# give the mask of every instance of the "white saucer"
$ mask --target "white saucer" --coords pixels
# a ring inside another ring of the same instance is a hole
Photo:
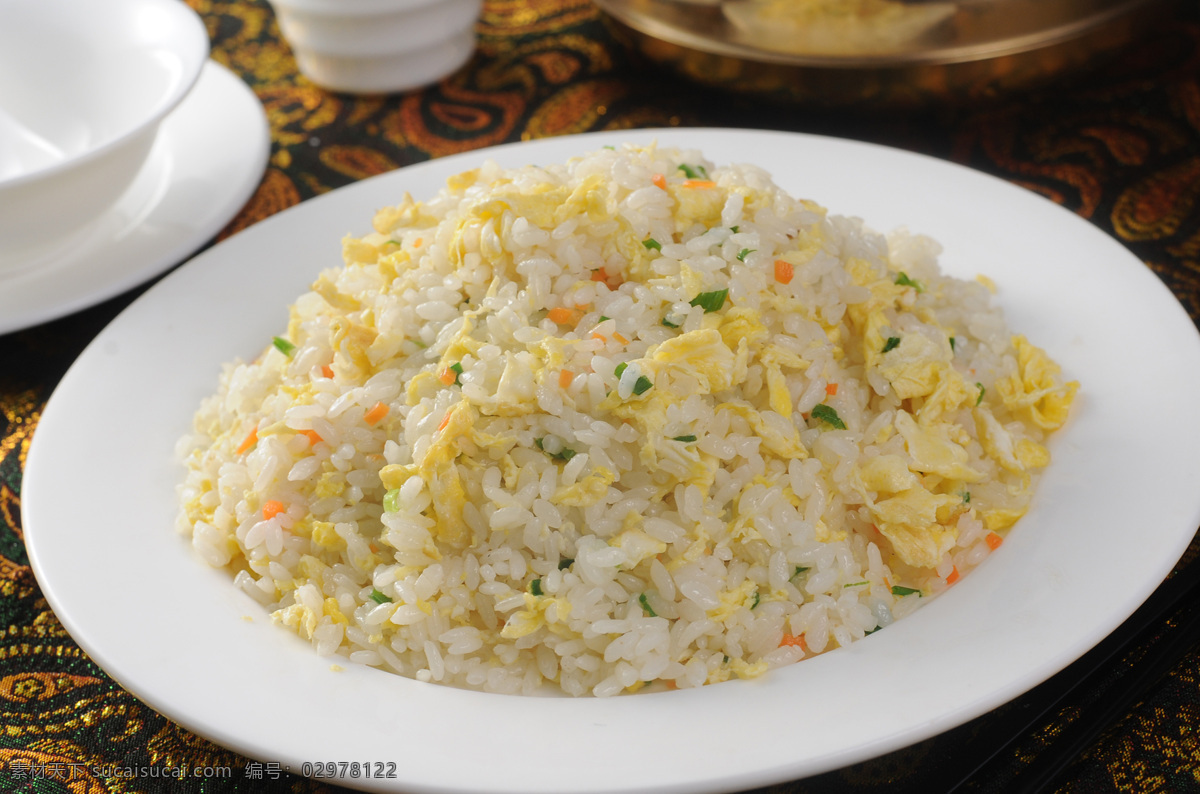
[[[164,120],[148,162],[111,211],[38,260],[0,271],[0,333],[6,333],[64,316],[112,297],[176,265],[213,237],[244,205],[258,185],[266,166],[270,141],[265,111],[252,91],[228,69],[210,60],[187,98]]]

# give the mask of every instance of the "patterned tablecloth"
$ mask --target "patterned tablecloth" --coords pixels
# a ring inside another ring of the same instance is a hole
[[[221,234],[222,239],[297,202],[365,177],[423,160],[504,142],[597,130],[655,126],[730,126],[805,131],[873,141],[949,159],[1016,183],[1066,206],[1124,243],[1169,286],[1194,318],[1200,317],[1200,9],[1183,3],[1172,20],[1096,71],[1034,94],[981,107],[869,113],[770,105],[695,87],[634,60],[588,0],[488,0],[479,26],[479,52],[461,72],[427,90],[392,96],[356,98],[324,92],[302,79],[265,0],[188,0],[208,24],[215,58],[245,79],[267,108],[273,142],[269,167],[254,197]],[[252,762],[193,735],[162,717],[115,684],[71,641],[41,596],[23,546],[20,506],[23,463],[42,408],[61,375],[96,333],[143,290],[136,289],[89,310],[0,338],[0,620],[8,627],[0,635],[0,790],[38,792],[333,792],[341,789]],[[1172,611],[1153,622],[1135,650],[1116,655],[1102,676],[1047,708],[1085,668],[1078,664],[1019,700],[939,737],[878,759],[814,778],[771,787],[769,792],[946,791],[954,780],[1002,746],[1016,726],[1025,728],[964,791],[1010,791],[1026,784],[1140,672],[1139,659],[1179,637],[1185,611]],[[1099,736],[1086,737],[1081,753],[1047,789],[1058,791],[1200,791],[1200,653],[1195,648],[1163,675],[1150,674],[1150,686]],[[183,766],[226,769],[225,777],[184,781],[165,777]],[[1194,545],[1172,578],[1176,583],[1199,576]]]

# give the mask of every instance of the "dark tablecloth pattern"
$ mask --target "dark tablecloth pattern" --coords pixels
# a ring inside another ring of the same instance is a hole
[[[661,126],[762,128],[809,132],[872,141],[948,159],[1016,183],[1066,206],[1120,241],[1161,278],[1195,319],[1200,308],[1200,9],[1185,3],[1141,41],[1094,70],[1033,93],[966,107],[882,112],[778,105],[689,85],[630,56],[589,0],[487,0],[479,27],[479,48],[466,68],[429,89],[391,96],[355,97],[325,92],[302,78],[265,0],[187,0],[205,19],[215,58],[251,85],[268,112],[272,142],[269,167],[254,197],[220,235],[219,240],[298,202],[366,177],[424,160],[500,143],[590,131]],[[342,789],[239,756],[188,732],[147,707],[107,677],[66,634],[39,591],[24,548],[20,510],[22,466],[43,406],[66,369],[87,344],[144,286],[70,317],[0,337],[0,620],[0,790],[30,792],[334,792]],[[1139,660],[1180,635],[1185,610],[1171,610],[1153,622],[1136,647],[1113,656],[1098,679],[1046,709],[1097,657],[1095,653],[1025,696],[953,731],[877,759],[826,774],[762,789],[774,793],[943,791],[1002,747],[985,774],[971,779],[961,790],[992,793],[1019,789],[1138,674]],[[1046,788],[1062,792],[1128,791],[1155,792],[1200,791],[1200,650],[1193,648],[1100,734],[1085,741],[1083,752]],[[231,770],[226,777],[182,781],[163,776],[184,766]],[[1172,576],[1175,583],[1199,576],[1195,542]],[[1156,431],[1152,414],[1130,419]],[[1001,747],[1015,730],[1018,741]]]

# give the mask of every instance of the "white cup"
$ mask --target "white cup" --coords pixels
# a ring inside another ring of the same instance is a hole
[[[300,72],[317,85],[330,90],[357,93],[382,93],[403,91],[429,85],[456,71],[471,58],[476,42],[474,28],[483,0],[268,0],[275,11],[282,33],[292,47]]]

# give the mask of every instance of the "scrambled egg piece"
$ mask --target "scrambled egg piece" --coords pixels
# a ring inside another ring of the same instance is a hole
[[[917,471],[937,474],[948,479],[974,482],[983,479],[982,474],[966,465],[969,458],[967,450],[950,439],[947,434],[948,425],[922,427],[905,410],[898,410],[895,419],[895,427],[905,441],[906,448],[913,460],[913,468]]]
[[[525,608],[514,612],[505,622],[499,635],[505,639],[518,639],[529,635],[546,625],[551,624],[566,623],[571,611],[571,605],[567,600],[548,596],[535,596],[530,593],[524,593]]]
[[[1079,384],[1074,381],[1060,386],[1057,377],[1061,371],[1060,367],[1047,356],[1044,351],[1028,342],[1024,336],[1016,335],[1011,339],[1017,354],[1018,372],[996,382],[996,388],[1005,406],[1016,415],[1022,415],[1042,429],[1051,430],[1059,428],[1065,422]]]

